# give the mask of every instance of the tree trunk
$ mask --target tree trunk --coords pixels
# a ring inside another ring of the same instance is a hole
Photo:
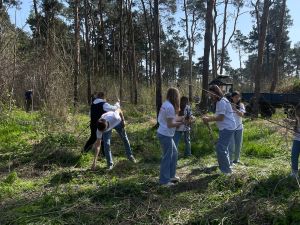
[[[160,42],[160,31],[159,12],[159,0],[154,0],[154,33],[155,45],[156,65],[156,106],[157,118],[162,104],[162,85],[161,66],[161,61]]]
[[[75,10],[74,12],[75,20],[74,24],[75,28],[75,59],[74,78],[74,107],[76,108],[78,104],[78,78],[80,74],[80,28],[79,9],[79,0],[75,0]]]
[[[225,42],[227,26],[227,11],[228,1],[230,0],[225,0],[224,5],[225,3],[224,8],[224,12],[223,25],[223,29],[222,46],[221,52],[220,67],[220,73],[222,76],[223,72],[224,61],[225,51]]]
[[[152,44],[150,31],[146,8],[144,1],[145,0],[141,0],[142,5],[143,9],[145,22],[147,34],[147,38],[149,49],[149,60],[148,57],[148,53],[147,49],[145,53],[146,59],[146,75],[147,79],[149,79],[151,86],[151,77],[152,77],[151,73],[151,69],[152,53]],[[149,74],[148,71],[148,63],[149,65]]]
[[[210,48],[212,40],[212,21],[213,23],[212,13],[215,2],[215,0],[207,0],[206,18],[205,27],[204,47],[203,66],[202,76],[203,76],[202,84],[202,88],[201,105],[202,110],[207,110],[207,93],[208,87],[209,67],[209,60]]]
[[[88,15],[88,11],[89,5],[88,0],[85,0],[84,3],[85,24],[85,28],[86,44],[86,55],[87,65],[86,69],[87,77],[87,100],[88,104],[91,104],[91,72],[90,67],[91,69],[90,62],[90,45],[89,30],[89,26],[88,19],[89,21]]]
[[[217,67],[216,69],[214,62],[215,61],[214,50],[213,39],[211,44],[210,48],[211,46],[210,52],[211,50],[211,55],[212,69],[212,79],[213,79],[217,78],[215,76]]]
[[[120,15],[119,24],[119,60],[119,78],[120,80],[119,93],[120,97],[119,95],[120,100],[123,100],[123,78],[124,80],[123,73],[123,0],[119,0],[119,11]]]
[[[283,31],[284,21],[286,9],[286,0],[283,0],[282,5],[280,19],[279,30],[277,35],[276,36],[275,50],[274,69],[272,82],[270,90],[270,93],[274,93],[275,90],[278,82],[279,74],[279,60],[281,49],[281,44]]]
[[[189,74],[188,79],[189,77],[189,83],[188,87],[189,91],[189,101],[192,101],[192,56],[191,39],[191,35],[189,33],[189,27],[187,7],[187,0],[184,0],[184,4],[185,22],[185,28],[186,38],[188,42],[188,48],[189,66]]]
[[[36,25],[38,39],[40,36],[40,17],[38,13],[37,2],[37,0],[33,0],[34,9],[36,20]]]
[[[255,77],[255,98],[253,111],[255,116],[258,117],[259,109],[260,89],[261,78],[263,73],[263,62],[264,50],[266,35],[266,33],[268,25],[268,18],[269,14],[270,0],[264,0],[263,13],[261,19],[260,28],[260,32],[258,46],[258,53],[256,70]]]
[[[215,65],[212,67],[216,68],[214,69],[213,78],[215,79],[217,77],[218,71],[218,37],[219,35],[217,31],[217,14],[218,16],[216,6],[214,3],[214,13],[213,22],[214,44],[214,59],[211,63]]]
[[[150,38],[149,47],[150,51],[149,60],[149,67],[150,83],[151,87],[154,83],[155,81],[155,73],[156,75],[155,68],[154,56],[155,56],[154,50],[152,46],[154,45],[154,28],[153,30],[154,24],[154,17],[153,13],[152,0],[149,0],[149,11],[151,20],[150,25]]]
[[[116,41],[114,29],[113,27],[112,36],[113,41],[112,48],[112,54],[113,66],[112,71],[113,79],[116,80],[117,80],[117,77],[115,75],[115,62],[116,64],[115,60],[116,62],[115,57],[115,55]]]
[[[131,62],[132,76],[133,98],[133,102],[136,106],[137,105],[138,99],[138,92],[137,88],[138,84],[137,85],[138,79],[137,73],[136,58],[135,45],[134,28],[132,16],[132,10],[131,12],[132,6],[132,1],[129,2],[129,6],[128,8],[129,20],[129,33],[130,39],[131,57]]]

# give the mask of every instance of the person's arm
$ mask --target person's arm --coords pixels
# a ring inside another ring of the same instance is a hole
[[[245,112],[245,109],[243,104],[240,105],[240,110],[236,108],[236,106],[234,103],[232,106],[233,111],[238,115],[238,116],[243,117]]]
[[[226,104],[231,104],[229,103],[228,103],[222,100],[221,99],[218,103],[217,101],[216,108],[216,114],[213,116],[206,116],[202,117],[203,122],[206,123],[212,122],[215,121],[217,122],[222,121],[224,120],[226,112]]]
[[[167,118],[167,124],[168,128],[174,128],[179,126],[183,124],[184,124],[184,122],[182,118],[175,119],[173,118]]]
[[[123,127],[125,127],[126,124],[125,121],[124,115],[121,109],[117,109],[116,112],[118,112],[121,118]]]
[[[118,102],[116,102],[115,105],[112,105],[108,103],[105,103],[103,106],[103,110],[107,112],[112,111],[118,111],[116,110],[120,109],[120,103]]]
[[[215,121],[223,121],[225,117],[225,115],[221,114],[213,116],[206,116],[202,117],[203,122],[206,123],[212,122]]]

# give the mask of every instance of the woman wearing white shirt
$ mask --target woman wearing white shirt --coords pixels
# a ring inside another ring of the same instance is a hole
[[[183,122],[176,121],[176,115],[179,110],[179,91],[175,88],[169,88],[167,92],[167,99],[162,105],[159,112],[158,119],[159,127],[157,131],[157,135],[162,149],[162,156],[160,168],[160,176],[159,180],[160,184],[168,186],[174,185],[174,183],[179,181],[179,179],[176,175],[176,170],[178,154],[176,146],[174,142],[173,137],[175,133],[176,127],[177,127],[183,124]]]
[[[243,127],[242,118],[244,115],[245,111],[245,107],[243,103],[241,103],[240,93],[236,91],[231,94],[232,104],[233,113],[235,120],[236,124],[236,128],[234,132],[232,140],[229,148],[230,150],[230,160],[231,164],[239,163],[240,161],[240,154],[242,145],[243,135]]]
[[[209,88],[209,95],[210,97],[216,105],[216,111],[214,116],[205,116],[202,118],[204,123],[208,124],[207,123],[211,122],[216,121],[217,125],[219,129],[219,138],[216,147],[217,157],[219,165],[221,172],[227,175],[232,173],[230,165],[229,150],[229,146],[233,136],[236,126],[235,120],[232,112],[232,108],[230,102],[224,97],[222,92],[217,85],[214,85]]]

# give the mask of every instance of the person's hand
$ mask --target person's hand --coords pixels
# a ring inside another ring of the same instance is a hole
[[[205,116],[203,118],[202,116],[203,123],[208,124],[209,122],[209,117]]]

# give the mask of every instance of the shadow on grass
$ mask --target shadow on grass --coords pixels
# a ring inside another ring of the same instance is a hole
[[[189,177],[194,176],[196,176],[202,174],[212,174],[212,173],[217,171],[218,170],[218,166],[216,165],[214,166],[207,167],[201,168],[197,168],[192,170],[190,174],[188,175]]]
[[[220,206],[208,211],[207,213],[196,218],[191,219],[187,224],[232,224],[236,225],[253,224],[263,224],[267,225],[276,224],[280,225],[291,224],[300,224],[300,199],[293,197],[299,189],[297,185],[296,180],[289,177],[285,174],[278,174],[276,175],[272,175],[268,178],[260,181],[259,182],[253,181],[249,183],[244,183],[244,190],[248,184],[248,191],[243,192],[229,199],[220,205]],[[233,185],[234,177],[230,177],[228,182],[232,184],[226,185],[230,189]],[[282,208],[284,204],[289,205],[288,209],[283,211]]]
[[[59,134],[55,135],[49,135],[42,140],[41,142],[37,144],[32,147],[32,159],[35,165],[35,168],[46,170],[53,165],[58,165],[56,166],[64,167],[75,166],[79,161],[81,157],[81,152],[76,148],[78,143],[74,136],[67,134]]]
[[[179,193],[191,191],[204,192],[206,191],[210,182],[214,180],[221,175],[217,174],[213,174],[215,175],[210,175],[200,178],[196,180],[190,180],[185,182],[181,182],[176,185],[173,189],[172,191],[175,193]]]

